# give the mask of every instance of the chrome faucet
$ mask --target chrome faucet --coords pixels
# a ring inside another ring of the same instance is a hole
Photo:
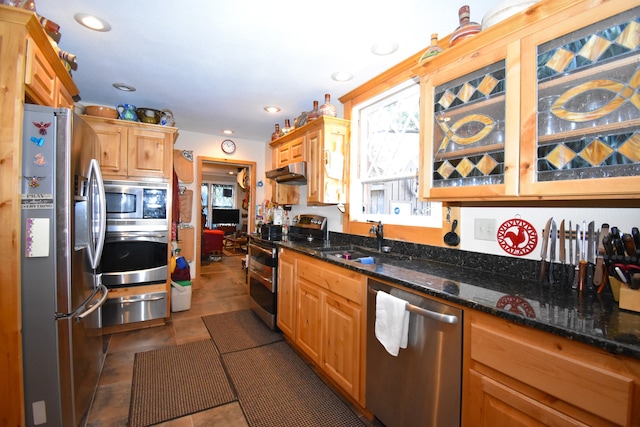
[[[382,243],[384,238],[383,231],[383,225],[381,221],[376,221],[368,220],[367,222],[373,223],[377,223],[377,225],[372,225],[369,232],[371,234],[375,234],[376,236],[377,250],[380,251],[382,250]]]

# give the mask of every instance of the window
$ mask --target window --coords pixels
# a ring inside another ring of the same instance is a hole
[[[201,196],[202,214],[206,220],[204,222],[207,227],[211,227],[210,219],[211,217],[211,210],[214,208],[235,208],[235,195],[236,184],[210,183],[202,183],[201,190]]]
[[[418,200],[419,172],[419,155],[420,133],[419,84],[411,80],[375,97],[362,104],[355,106],[353,110],[352,141],[354,140],[352,162],[351,193],[351,218],[360,221],[373,220],[396,224],[436,227],[441,227],[441,202],[426,202]]]

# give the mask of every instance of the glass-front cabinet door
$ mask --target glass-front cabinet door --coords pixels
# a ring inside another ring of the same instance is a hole
[[[517,165],[518,135],[512,143],[507,143],[507,127],[518,128],[519,114],[509,114],[512,123],[507,123],[508,109],[508,92],[506,48],[488,55],[477,55],[473,61],[459,61],[422,77],[423,142],[422,165],[424,185],[420,185],[421,197],[444,200],[503,196],[517,192],[517,167],[507,167],[510,161]]]
[[[530,73],[536,84],[529,86],[526,76],[522,80],[524,89],[531,87],[529,95],[523,90],[523,122],[532,122],[530,127],[524,127],[522,137],[520,195],[525,196],[585,196],[638,194],[640,186],[640,7],[602,19],[602,14],[598,15],[599,22],[586,26],[584,16],[577,16],[544,32],[534,34],[523,40],[522,70],[536,70]],[[535,112],[528,116],[534,120],[527,119],[527,111]]]

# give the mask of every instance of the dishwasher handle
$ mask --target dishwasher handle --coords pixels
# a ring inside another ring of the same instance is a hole
[[[407,302],[406,309],[407,311],[435,320],[445,323],[452,324],[457,324],[459,320],[457,316],[439,313],[416,306]],[[369,292],[377,293],[378,292],[385,292],[381,290],[376,290],[369,287]]]

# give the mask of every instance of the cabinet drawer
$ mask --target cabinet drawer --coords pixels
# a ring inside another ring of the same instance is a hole
[[[586,358],[578,357],[580,351],[571,349],[572,343],[557,337],[552,338],[516,325],[480,324],[473,322],[471,326],[471,359],[558,399],[620,425],[627,425],[630,414],[634,382],[633,378],[624,376],[605,369],[605,365]]]
[[[315,262],[307,258],[300,257],[298,260],[298,277],[302,278],[332,292],[358,304],[362,306],[362,279],[360,274],[325,262]]]

